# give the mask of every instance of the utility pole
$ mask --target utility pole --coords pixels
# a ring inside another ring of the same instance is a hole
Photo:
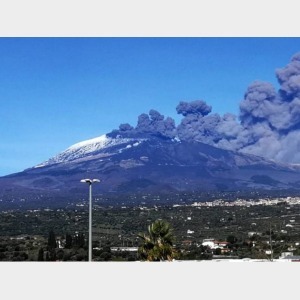
[[[98,179],[83,179],[79,181],[85,183],[89,184],[89,242],[88,259],[90,263],[92,260],[92,184],[95,183],[100,182],[100,180]]]
[[[272,243],[271,228],[271,224],[270,222],[269,236],[270,240],[269,241],[270,245],[271,257],[271,261],[273,261],[273,254]]]

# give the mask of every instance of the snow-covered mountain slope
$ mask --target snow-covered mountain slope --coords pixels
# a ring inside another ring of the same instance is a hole
[[[84,178],[98,178],[101,182],[97,188],[102,194],[109,193],[116,195],[122,195],[134,193],[155,193],[213,191],[236,191],[261,189],[263,190],[300,189],[300,173],[299,169],[289,165],[279,164],[259,157],[217,148],[203,143],[182,141],[148,133],[134,133],[113,132],[102,136],[75,144],[56,156],[33,168],[26,169],[22,172],[0,178],[0,192],[6,193],[8,187],[14,194],[22,194],[25,188],[30,193],[34,191],[64,194],[72,197],[77,193],[86,193],[86,188],[79,182]]]
[[[129,138],[117,137],[113,138],[108,136],[105,134],[98,137],[77,143],[71,146],[64,151],[44,162],[33,167],[36,168],[43,167],[59,163],[65,163],[78,160],[84,158],[88,159],[92,156],[94,156],[100,153],[104,153],[112,155],[126,149],[137,146],[141,143],[147,139],[140,138]]]

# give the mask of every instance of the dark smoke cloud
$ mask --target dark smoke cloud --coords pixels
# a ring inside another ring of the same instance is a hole
[[[183,116],[192,115],[200,116],[204,116],[210,113],[211,111],[211,106],[208,106],[204,101],[200,100],[194,100],[196,101],[189,102],[181,101],[177,107],[176,108],[178,114],[182,114]]]
[[[275,74],[280,87],[278,91],[269,82],[255,81],[248,87],[240,104],[240,112],[238,116],[229,113],[222,116],[218,114],[210,114],[213,109],[202,100],[198,100],[189,102],[181,101],[176,108],[177,113],[183,116],[181,123],[177,126],[172,118],[166,118],[155,110],[150,110],[149,114],[141,114],[138,118],[137,126],[134,128],[128,124],[120,124],[120,131],[133,132],[157,133],[172,138],[176,136],[181,140],[203,142],[221,148],[249,153],[283,162],[300,163],[300,52],[292,57],[290,62],[284,67],[276,70]]]
[[[120,124],[119,129],[121,131],[130,131],[134,129],[130,124],[126,123],[124,124]]]
[[[174,119],[168,117],[166,118],[157,111],[153,109],[151,109],[148,114],[144,113],[139,115],[136,128],[135,128],[128,124],[121,124],[119,127],[119,132],[128,133],[132,134],[133,133],[139,133],[158,134],[170,138],[174,138],[176,135],[176,127]]]
[[[292,101],[295,97],[299,97],[300,95],[300,52],[293,56],[290,63],[285,67],[281,69],[276,70],[276,74],[279,84],[281,85],[280,92],[283,97],[286,101]]]
[[[288,162],[295,163],[300,162],[299,156],[300,144],[296,141],[300,141],[300,83],[300,52],[292,57],[291,62],[285,67],[276,70],[277,79],[280,86],[279,91],[276,93],[275,89],[269,84],[255,84],[249,87],[240,106],[240,119],[243,126],[243,133],[254,138],[253,143],[245,141],[235,150],[238,150],[263,156],[284,162]],[[237,135],[238,140],[241,135]]]
[[[245,126],[250,126],[267,118],[270,113],[276,108],[276,103],[274,106],[273,104],[276,100],[276,92],[273,86],[269,83],[256,81],[251,85],[248,88],[245,94],[244,99],[240,104],[240,116],[241,124]]]
[[[152,134],[160,134],[164,136],[172,138],[175,137],[176,133],[176,129],[175,122],[172,118],[168,117],[165,119],[163,115],[162,115],[157,111],[152,109],[149,111],[149,115],[145,114],[146,113],[142,114],[138,117],[138,122],[136,127],[135,129],[139,132],[144,132]]]
[[[227,114],[222,117],[216,114],[208,115],[211,110],[206,110],[207,113],[201,113],[203,105],[205,108],[206,102],[202,103],[190,102],[190,106],[185,102],[183,107],[179,106],[177,112],[182,114],[184,117],[177,128],[178,136],[184,140],[197,140],[218,147],[263,156],[267,158],[283,162],[300,163],[300,53],[296,53],[292,58],[288,65],[280,69],[276,69],[276,76],[280,87],[277,92],[271,83],[257,81],[253,82],[246,91],[243,99],[240,104],[240,112],[238,117],[231,114]],[[189,109],[192,105],[193,109]]]
[[[193,141],[193,140],[202,142],[210,144],[218,142],[221,138],[221,135],[217,131],[217,126],[219,123],[221,118],[217,113],[212,115],[206,116],[204,117],[200,115],[188,115],[182,120],[181,124],[177,127],[177,131],[178,137],[182,140]]]

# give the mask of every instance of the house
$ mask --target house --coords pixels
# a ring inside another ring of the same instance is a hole
[[[211,248],[211,249],[215,249],[220,248],[222,249],[228,246],[229,243],[225,241],[219,241],[213,238],[208,238],[210,239],[203,239],[202,246],[207,246]]]
[[[215,245],[216,248],[223,248],[228,246],[229,242],[223,241],[215,241],[214,245]]]
[[[286,227],[295,227],[291,224],[286,224]]]
[[[293,262],[300,262],[300,256],[295,256],[292,254],[293,255],[288,255],[284,257],[280,257],[280,259],[282,259],[286,261]]]
[[[138,248],[136,247],[125,247],[121,246],[123,247],[112,247],[110,248],[112,252],[113,251],[122,251],[137,252],[138,250]]]
[[[214,246],[214,243],[215,239],[213,238],[209,238],[207,239],[203,239],[202,246],[207,246],[211,248],[215,247]]]
[[[279,259],[283,259],[290,256],[293,256],[293,252],[289,252],[291,251],[287,252],[282,252],[279,258]]]
[[[260,232],[248,232],[248,237],[251,237],[255,235],[260,236],[263,234]]]

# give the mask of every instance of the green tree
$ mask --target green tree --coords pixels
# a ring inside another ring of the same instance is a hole
[[[48,240],[48,244],[47,244],[49,249],[52,249],[57,247],[56,239],[55,234],[53,230],[52,229],[49,233]]]
[[[228,241],[226,242],[229,242],[231,244],[237,244],[235,243],[239,240],[233,235],[229,235],[226,240]]]
[[[42,248],[40,248],[38,254],[38,259],[36,260],[40,261],[44,261],[44,249]]]
[[[72,247],[73,240],[71,235],[67,233],[66,235],[66,239],[65,248],[67,249],[71,249]]]
[[[85,245],[85,238],[83,233],[78,233],[80,234],[76,234],[74,238],[72,243],[75,247],[79,248],[83,248]]]
[[[60,248],[57,252],[56,256],[57,260],[62,261],[64,257],[64,251],[61,249]]]
[[[215,253],[217,255],[221,255],[222,253],[221,248],[216,248]]]
[[[138,254],[140,259],[148,261],[166,261],[164,260],[172,261],[176,256],[176,251],[173,246],[174,238],[173,231],[169,223],[165,221],[161,220],[157,220],[148,226],[148,231],[146,235],[145,233],[137,235],[142,241],[142,245],[138,249]]]
[[[49,261],[56,261],[57,257],[56,259],[56,250],[55,249],[51,249],[49,252]]]

